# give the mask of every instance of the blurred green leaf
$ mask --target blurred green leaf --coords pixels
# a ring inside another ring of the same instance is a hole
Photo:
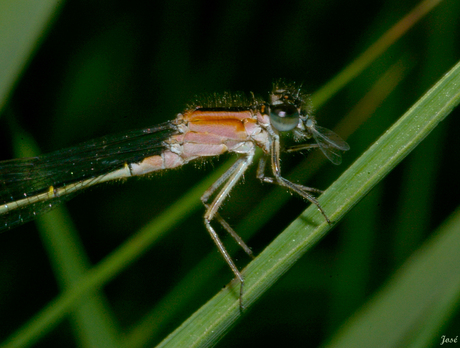
[[[349,319],[325,347],[332,348],[359,347],[423,347],[439,345],[442,343],[440,336],[436,336],[439,330],[459,307],[460,303],[460,235],[460,211],[457,211],[444,223],[424,245],[412,255],[391,279],[388,284],[363,306],[361,310]]]
[[[323,194],[319,200],[331,220],[336,223],[355,205],[427,136],[460,102],[460,62],[429,91],[410,109]],[[245,278],[244,304],[249,307],[307,251],[331,229],[315,206],[311,206],[296,220],[243,271]],[[198,347],[214,345],[240,316],[238,301],[238,282],[235,280],[194,314],[160,344],[160,347]]]
[[[68,313],[70,313],[71,308],[83,298],[85,293],[91,293],[92,290],[105,284],[112,278],[119,273],[146,251],[152,244],[162,236],[165,229],[169,228],[178,221],[183,219],[188,216],[198,208],[200,207],[199,197],[201,193],[205,190],[210,183],[218,173],[215,173],[212,177],[208,178],[201,186],[201,184],[190,192],[190,195],[183,196],[183,199],[179,200],[177,205],[175,205],[166,211],[164,215],[152,221],[149,228],[153,228],[148,232],[146,228],[142,230],[131,239],[124,245],[117,250],[105,260],[88,273],[86,277],[81,281],[76,283],[74,288],[64,292],[61,297],[59,297],[54,301],[40,313],[21,329],[21,332],[27,337],[29,341],[28,342],[26,338],[26,345],[32,342],[48,332]],[[193,55],[191,51],[194,41],[190,40],[193,30],[193,26],[190,26],[190,32],[187,31],[187,35],[190,35],[190,37],[183,35],[183,31],[179,25],[174,25],[176,34],[179,33],[181,39],[178,41],[175,35],[171,34],[174,31],[167,30],[166,27],[162,27],[164,34],[162,37],[163,43],[162,49],[157,52],[167,52],[164,56],[159,54],[158,59],[152,64],[156,67],[154,68],[162,71],[164,78],[159,80],[155,79],[155,84],[161,84],[161,88],[156,89],[154,88],[158,86],[150,86],[147,88],[152,88],[152,93],[162,93],[168,97],[172,95],[176,96],[181,94],[181,88],[187,90],[188,84],[194,86],[193,90],[194,92],[196,87],[200,88],[200,83],[206,83],[206,79],[203,74],[200,68],[195,69],[195,65],[193,70],[186,64],[190,64]],[[373,54],[364,54],[362,59],[361,64],[355,65],[357,64],[352,65],[353,69],[349,68],[344,70],[344,73],[340,74],[334,81],[339,84],[326,85],[332,88],[327,88],[323,91],[324,95],[316,94],[312,97],[317,100],[316,108],[320,105],[340,88],[350,81],[350,79],[356,77],[358,73],[361,73],[365,67],[375,60],[379,54],[383,52],[384,50],[380,44],[384,44],[385,47],[389,47],[389,45],[397,40],[405,30],[401,31],[402,28],[406,30],[411,27],[406,25],[409,24],[413,25],[415,23],[414,18],[420,19],[426,12],[432,6],[440,2],[437,0],[433,0],[431,1],[424,1],[417,7],[418,11],[414,11],[417,16],[408,16],[406,21],[400,21],[401,25],[398,26],[398,30],[392,32],[395,35],[386,36],[386,39],[392,39],[384,42],[378,40],[379,45],[376,44],[372,46],[375,50],[371,52]],[[126,64],[123,64],[116,59],[117,63],[113,65],[104,64],[104,56],[101,63],[99,60],[97,64],[94,65],[94,71],[104,72],[109,75],[114,71],[116,71],[116,75],[120,74],[118,67],[121,66],[125,67],[129,66],[129,70],[121,70],[124,71],[129,71],[131,74],[131,68],[135,69],[136,67],[132,68],[135,64],[132,63],[139,62],[135,60],[137,52],[134,51],[142,46],[142,54],[145,54],[147,49],[146,47],[150,45],[152,41],[156,41],[154,36],[148,38],[148,45],[145,44],[147,41],[142,42],[139,46],[135,46],[134,43],[139,43],[135,41],[138,38],[135,36],[129,36],[133,33],[128,30],[126,32],[122,30],[121,33],[125,32],[129,38],[133,38],[133,41],[127,40],[121,40],[118,34],[114,35],[109,30],[105,31],[106,28],[111,28],[111,24],[106,21],[105,15],[111,12],[101,6],[101,7],[104,10],[100,13],[94,13],[94,16],[97,16],[97,21],[102,20],[100,21],[102,29],[100,32],[104,34],[100,37],[110,36],[111,40],[118,42],[118,45],[124,47],[127,42],[133,42],[133,46],[129,46],[124,49],[129,53],[129,57],[134,59],[127,59]],[[210,56],[214,57],[212,60],[212,64],[213,69],[207,69],[210,67],[208,65],[206,71],[213,71],[215,76],[213,77],[218,77],[220,83],[225,84],[227,89],[229,82],[229,77],[232,76],[232,78],[237,79],[236,68],[238,64],[235,64],[238,62],[233,55],[235,48],[237,42],[238,42],[239,38],[237,35],[232,37],[235,43],[235,45],[229,45],[224,31],[222,35],[218,35],[219,39],[218,42],[213,42],[213,52]],[[35,38],[39,38],[37,42],[31,40],[32,46],[29,51],[22,51],[27,53],[22,58],[18,56],[15,57],[11,60],[6,60],[0,59],[0,67],[3,61],[13,63],[5,69],[0,69],[0,87],[3,80],[7,81],[10,67],[17,63],[19,68],[15,68],[10,71],[16,72],[19,76],[23,68],[22,68],[27,62],[29,58],[30,54],[36,46],[41,39],[43,35],[43,27],[36,26],[37,30]],[[199,14],[197,9],[193,6],[187,7],[187,11],[183,11],[183,17],[178,17],[181,19],[177,20],[176,3],[174,3],[174,6],[168,6],[169,12],[167,12],[169,15],[158,17],[161,20],[156,22],[164,21],[164,23],[171,20],[171,18],[174,18],[174,23],[184,22],[188,19],[193,17]],[[27,28],[27,25],[31,25],[35,22],[33,21],[28,21],[26,26],[19,17],[11,16],[9,11],[4,12],[2,6],[11,6],[15,2],[6,3],[0,5],[0,29],[4,30],[3,23],[8,23],[10,18],[16,18],[13,24],[17,26],[14,30],[19,30],[18,34],[22,28]],[[78,81],[82,82],[82,80],[89,81],[91,80],[91,70],[87,70],[88,66],[80,66],[79,60],[74,58],[73,62],[77,61],[77,63],[72,66],[76,69],[69,71],[74,71],[75,74],[69,74],[68,80],[70,80],[66,82],[72,82],[74,78]],[[310,2],[299,2],[298,6],[303,8],[294,7],[293,13],[294,11],[296,16],[294,21],[292,17],[288,17],[291,23],[299,23],[306,18],[305,13],[310,13]],[[73,90],[66,85],[62,90],[66,90],[70,91],[68,96],[75,97],[74,104],[70,105],[65,99],[61,100],[61,95],[58,94],[57,98],[63,105],[68,107],[70,111],[76,113],[76,123],[80,115],[80,111],[75,112],[78,105],[80,105],[79,97],[74,95]],[[265,215],[270,216],[277,208],[276,204],[279,204],[278,200],[274,206],[267,209],[263,208],[268,206],[263,201],[258,207],[262,207],[263,213],[259,214],[256,214],[256,218],[252,218],[252,226],[259,226],[264,224],[265,218],[261,218],[261,215]],[[308,43],[309,42],[306,38],[299,35],[299,37],[294,37],[300,33],[299,28],[295,27],[289,29],[290,33],[294,34],[292,38],[283,31],[280,31],[280,36],[284,36],[284,39],[290,39],[298,40],[297,44],[301,43],[302,47],[309,55],[308,48],[303,47],[304,43]],[[436,44],[440,44],[440,47],[432,47],[431,52],[435,51],[442,55],[444,60],[440,59],[433,60],[430,65],[432,68],[440,66],[444,66],[439,62],[445,61],[445,57],[444,57],[446,50],[442,45],[443,40],[436,40]],[[134,104],[124,89],[120,89],[117,83],[110,83],[110,78],[109,81],[110,87],[120,92],[116,98],[122,100],[127,105]],[[62,130],[62,125],[67,125],[70,129],[74,129],[74,124],[67,122],[70,121],[66,118],[60,120],[60,123],[53,120],[53,127],[56,127],[57,134],[65,139],[67,136]],[[92,94],[92,95],[99,103],[97,107],[103,109],[105,104],[110,103],[112,106],[112,108],[119,109],[118,104],[114,104],[112,102],[108,102],[106,98],[98,95],[97,96]],[[183,289],[176,289],[178,290],[170,294],[173,298],[174,302],[178,301],[184,298],[190,294],[183,294]],[[143,334],[144,338],[138,339],[135,343],[139,345],[145,344],[146,338],[151,334],[153,330],[149,332],[149,328],[147,324],[147,326],[140,328],[146,330]],[[391,17],[387,15],[390,14],[392,9],[387,7],[386,11],[391,11],[387,13],[386,17],[372,19],[377,22],[381,21],[384,23],[384,27],[387,28],[385,23],[392,22]],[[102,47],[109,57],[111,53],[117,56],[123,52],[113,50],[113,46],[110,44]],[[224,53],[230,53],[226,54],[232,59],[231,65],[224,64],[225,69],[222,69],[220,58],[219,56],[222,55],[222,56],[227,55]],[[24,8],[18,13],[22,16],[26,16],[34,12],[34,6],[30,5],[32,4],[27,2],[28,10],[24,9]],[[18,78],[17,76],[11,79],[9,86],[5,90],[7,94],[2,94],[0,89],[0,95],[6,99],[9,92],[14,83]],[[245,26],[246,22],[239,17],[240,24],[238,32],[242,33],[247,36],[247,31]],[[225,24],[225,29],[229,30],[234,32],[233,28],[234,22],[233,20],[227,20],[225,21],[220,21]],[[176,66],[178,65],[170,64],[172,59],[175,59],[185,64],[180,66],[182,67],[179,74]],[[200,60],[203,59],[203,62],[206,62],[206,50],[200,46]],[[286,45],[287,40],[282,44],[286,46],[285,52],[289,52],[290,58],[296,55],[292,52],[292,47]],[[107,81],[102,82],[96,80],[96,85],[100,87],[101,91],[107,89],[106,85]],[[177,307],[186,306],[191,304],[195,305],[194,299],[187,299],[181,304]],[[91,108],[87,108],[88,113],[85,112],[85,117],[89,120],[95,119],[94,114],[90,113]],[[369,40],[374,40],[371,38],[372,34],[378,35],[379,31],[368,30],[370,31],[365,33],[364,37],[370,36]],[[357,144],[353,146],[353,150],[357,151],[360,146],[367,146],[368,143],[361,141],[359,145]],[[238,8],[233,4],[225,4],[232,8],[232,12],[226,12],[229,13],[238,13]],[[254,289],[253,293],[249,292],[248,297],[254,299],[258,297],[255,295],[252,296],[250,295],[258,291],[258,286],[254,285]],[[230,299],[232,306],[236,297],[237,289],[234,292],[230,294]],[[360,94],[364,88],[365,91],[368,87],[368,84],[364,83],[359,90],[358,88],[356,94]],[[351,122],[347,122],[347,126],[351,128],[356,129],[356,124],[354,120],[349,121]],[[310,175],[305,175],[305,167],[307,166],[303,166],[296,171],[298,172],[303,172],[302,179]],[[109,17],[111,22],[115,23],[120,23],[120,17]],[[446,16],[442,16],[441,21],[451,23],[455,26],[455,20],[449,21]],[[279,190],[274,190],[269,197],[274,197],[279,198]],[[176,104],[177,101],[173,98],[170,100],[162,100],[161,103],[169,103]],[[123,24],[125,19],[127,18],[129,23],[129,13],[127,16],[128,11],[125,12],[127,13],[123,12],[122,18]],[[87,22],[84,26],[85,28],[75,25],[75,30],[80,31],[84,31],[87,26]],[[377,69],[372,69],[376,75],[378,72],[378,68],[381,66],[385,68],[381,61],[379,61]],[[404,46],[404,50],[408,49],[412,53],[413,48],[405,42]],[[390,107],[391,108],[397,103],[391,103],[392,107],[384,106],[387,111],[387,115],[391,113]],[[414,62],[419,62],[421,57],[419,56],[411,56]],[[377,88],[377,93],[381,93],[382,97],[386,93],[387,89],[385,87],[381,87],[384,91],[380,92]],[[431,26],[427,26],[432,32],[434,28],[438,29],[442,27],[438,25]],[[268,283],[273,281],[279,276],[278,275],[274,276],[270,276],[268,279]],[[184,52],[180,55],[181,48],[184,44],[188,45],[185,50],[185,55]],[[315,171],[315,169],[312,169],[311,162],[309,162],[308,169],[309,173]],[[208,337],[204,337],[206,342],[212,342],[211,345],[216,342]],[[99,121],[101,125],[106,125],[108,120],[101,119]],[[229,323],[224,321],[229,319],[224,315],[224,320],[220,323],[225,326]],[[260,16],[258,11],[261,10],[257,7],[257,3],[254,3],[254,8],[257,12],[258,17]],[[77,42],[76,44],[70,37],[71,46],[75,45],[75,48],[79,47]],[[403,93],[399,93],[399,97],[403,99],[407,97],[405,92]],[[446,32],[445,34],[446,28],[440,30],[440,31],[445,40]],[[100,58],[98,49],[93,52],[96,58]],[[164,310],[169,311],[169,308],[159,306],[158,311]],[[93,105],[94,100],[85,100],[89,106]],[[150,70],[143,67],[146,70],[141,74],[147,76]],[[59,217],[51,216],[44,218],[46,219],[55,219],[59,220]],[[165,330],[164,325],[160,325],[157,332],[163,330]],[[19,6],[25,5],[24,1],[17,2],[19,10]],[[451,6],[447,9],[452,12],[455,16],[457,12],[450,10],[455,6]],[[447,30],[449,34],[455,36],[455,31],[453,30],[451,31]],[[127,79],[121,83],[127,83],[131,85],[131,80]],[[333,205],[328,205],[328,209],[330,209],[330,211],[334,211]],[[272,74],[276,77],[280,73],[275,70]],[[220,259],[217,266],[213,264],[216,268],[223,264]],[[249,20],[251,19],[251,14],[249,11],[246,18]],[[429,75],[427,71],[428,78],[433,78],[433,76],[439,76],[435,74]],[[106,113],[110,116],[112,116],[112,111],[114,110],[108,109],[110,110]],[[284,265],[277,268],[277,272],[283,269]],[[18,35],[18,41],[13,44],[21,43],[21,40]],[[147,112],[150,121],[150,111],[149,106]],[[238,231],[242,230],[243,231],[247,228],[244,225],[242,229],[238,228]],[[270,42],[277,41],[275,36],[274,38],[271,38]],[[52,133],[48,127],[45,131],[48,135],[48,132]],[[228,15],[227,19],[233,19],[234,16]],[[69,64],[69,61],[63,60],[63,64]],[[63,109],[59,110],[59,107],[57,113],[62,114]],[[325,229],[323,232],[312,232],[314,237],[315,233],[325,233]],[[74,56],[74,52],[72,50],[72,57],[78,57],[78,54]],[[282,60],[285,64],[287,60],[283,56]],[[341,41],[340,32],[333,35],[339,36]],[[400,56],[402,54],[399,50],[396,56]],[[145,60],[152,58],[147,54]],[[321,280],[314,279],[313,282],[321,282]],[[56,49],[60,50],[63,42],[59,42],[62,44]],[[304,59],[303,56],[299,55],[298,59]],[[163,64],[158,64],[158,60],[163,61]],[[418,35],[422,40],[424,39],[423,35]],[[329,67],[325,76],[331,71]],[[85,83],[79,85],[84,89]],[[277,315],[281,316],[284,314],[276,312]],[[321,199],[325,199],[328,195],[324,195]],[[132,343],[137,339],[133,337],[133,341],[128,341]],[[86,322],[90,325],[92,325],[90,320]],[[197,12],[192,13],[188,10],[193,10]],[[128,299],[133,295],[127,294]],[[394,55],[394,51],[388,54],[390,55]],[[66,224],[70,223],[70,220],[66,220]],[[1,41],[3,39],[0,39],[0,43],[7,42],[5,41]],[[380,202],[376,202],[375,205],[380,205]],[[90,12],[96,8],[92,8],[88,11]],[[346,131],[345,134],[350,134],[351,132]],[[455,46],[452,44],[448,45],[448,47]],[[150,27],[149,28],[148,33],[151,34]],[[133,86],[137,82],[133,80]],[[313,217],[317,213],[313,211]],[[323,222],[319,218],[318,223]],[[197,79],[196,74],[201,78]],[[397,115],[401,112],[398,111],[395,115]],[[274,48],[276,48],[272,46],[272,54]],[[2,50],[0,52],[6,52],[8,51]],[[251,67],[250,63],[246,64],[250,67]],[[404,64],[404,68],[409,64]],[[168,66],[171,66],[170,70],[168,70]],[[86,128],[86,124],[84,124],[83,128]],[[284,198],[279,200],[280,202],[284,200]],[[313,284],[313,286],[318,286],[318,284]],[[174,312],[171,311],[167,314],[174,313]],[[296,320],[293,316],[292,321]],[[364,52],[369,53],[369,51],[367,50]],[[49,15],[51,19],[51,11]],[[103,45],[102,41],[99,45]],[[289,69],[285,69],[283,73]],[[240,84],[238,84],[238,88],[240,88]],[[413,92],[416,93],[414,87]],[[180,215],[180,219],[176,218]],[[302,324],[298,322],[294,324]],[[222,326],[218,330],[222,330]],[[406,50],[402,53],[407,53]],[[2,76],[2,71],[5,73]],[[422,155],[422,160],[425,159]],[[255,283],[258,280],[254,279]],[[213,311],[212,315],[216,314]],[[194,332],[199,334],[199,331]],[[120,27],[125,28],[124,25]],[[209,30],[211,33],[212,31],[210,28]],[[345,53],[341,51],[340,54]],[[344,133],[338,132],[342,135]],[[58,212],[56,210],[53,214]],[[100,41],[95,41],[98,42],[98,46]],[[310,160],[313,155],[308,159]],[[305,277],[310,280],[311,278]],[[326,6],[324,4],[320,6]],[[3,19],[7,19],[4,22]],[[330,28],[333,28],[332,24]],[[117,30],[116,33],[120,33]],[[86,36],[84,40],[87,40]],[[89,39],[88,42],[92,42]],[[173,49],[170,49],[172,45]],[[318,47],[314,48],[318,50]],[[356,49],[353,46],[352,49]],[[347,57],[346,53],[344,57]],[[243,67],[245,64],[241,64]],[[258,76],[255,73],[254,76]],[[251,74],[251,80],[253,77]],[[284,74],[279,76],[285,76]],[[82,79],[82,76],[86,78]],[[100,78],[97,76],[97,80]],[[296,77],[299,79],[302,77]],[[61,87],[59,84],[59,90]],[[172,90],[175,93],[171,93]],[[0,99],[1,102],[4,99]],[[335,196],[336,199],[339,196]],[[253,227],[249,227],[250,230]],[[111,232],[111,229],[107,229]],[[297,239],[298,242],[301,239]],[[391,250],[387,251],[391,253]],[[218,311],[218,308],[214,309]],[[281,21],[280,23],[285,23]],[[97,82],[102,83],[97,84]],[[27,104],[29,101],[27,99]],[[138,100],[136,100],[137,105]],[[114,107],[113,105],[118,105]],[[76,134],[78,132],[73,132]],[[408,179],[411,180],[412,177]],[[169,298],[164,298],[167,300]],[[383,10],[382,13],[385,13]],[[104,12],[104,15],[101,14]],[[358,67],[358,70],[355,68]],[[192,63],[196,64],[196,62]],[[227,76],[227,80],[225,79]],[[165,84],[165,80],[167,83]],[[178,80],[180,83],[178,84]],[[2,105],[0,102],[0,106]],[[179,296],[175,295],[179,294]],[[410,13],[414,14],[413,12]],[[46,21],[42,22],[45,23]]]
[[[21,75],[33,52],[38,46],[53,18],[64,1],[50,0],[33,1],[23,0],[17,0],[13,1],[0,1],[0,107],[1,111],[11,91],[13,86]]]

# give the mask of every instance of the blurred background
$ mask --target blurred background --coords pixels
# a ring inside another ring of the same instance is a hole
[[[14,144],[20,131],[33,137],[43,154],[100,136],[153,125],[174,118],[196,94],[230,91],[251,91],[265,98],[276,77],[302,82],[305,89],[313,94],[416,6],[420,1],[320,1],[308,0],[285,3],[260,1],[75,1],[59,2],[14,85],[0,113],[0,160],[15,158]],[[314,347],[324,343],[375,292],[459,205],[457,152],[460,148],[460,123],[457,109],[305,257],[301,260],[243,317],[217,347],[293,346]],[[316,110],[317,123],[342,135],[351,146],[339,167],[329,163],[308,173],[308,186],[325,189],[446,72],[460,57],[459,33],[460,1],[444,0],[340,92]],[[201,162],[144,179],[95,187],[65,204],[91,265],[97,263],[232,156],[224,156],[205,163]],[[205,209],[201,207],[175,227],[139,259],[104,287],[106,300],[120,332],[128,332],[209,253],[218,254],[201,220]],[[61,292],[36,225],[32,222],[0,235],[0,341],[6,338]],[[294,196],[251,237],[245,238],[245,228],[239,224],[272,188],[257,181],[252,167],[221,212],[258,254],[309,205]],[[191,298],[179,304],[173,318],[157,323],[158,333],[146,344],[156,344],[234,277],[222,259],[219,272]],[[37,347],[85,346],[79,339],[71,320],[65,320],[37,343]],[[440,332],[453,336],[460,334],[460,314],[455,310]],[[306,155],[284,155],[282,165],[286,176]],[[241,269],[251,260],[239,251],[233,253]]]

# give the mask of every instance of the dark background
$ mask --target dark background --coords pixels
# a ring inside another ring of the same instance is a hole
[[[270,2],[262,1],[129,1],[68,1],[62,7],[17,84],[0,119],[0,160],[13,158],[11,120],[34,137],[43,153],[56,150],[99,136],[153,125],[173,118],[195,94],[229,91],[252,91],[265,97],[274,79],[281,77],[304,83],[305,90],[313,93],[340,71],[416,5],[419,1],[317,1]],[[402,263],[459,204],[458,176],[459,123],[457,110],[405,161],[399,166],[341,223],[264,296],[220,343],[219,347],[297,346],[312,347],[324,342]],[[333,181],[457,61],[459,54],[458,2],[446,0],[411,30],[342,91],[317,111],[318,124],[332,129],[367,92],[378,77],[399,60],[404,79],[348,141],[351,147],[341,166],[326,165],[308,182],[309,186],[325,189]],[[91,262],[96,264],[154,217],[174,202],[229,156],[207,163],[193,164],[152,178],[94,188],[66,204]],[[105,293],[122,330],[128,331],[208,252],[217,252],[202,223],[203,209],[172,230],[145,255],[105,287]],[[5,338],[41,309],[60,292],[33,222],[1,235],[0,339]],[[222,213],[234,227],[271,187],[258,183],[253,167],[232,194]],[[294,196],[248,243],[257,254],[308,206]],[[193,300],[185,304],[173,322],[161,323],[162,333],[152,344],[168,334],[231,279],[232,275],[222,260],[222,270]],[[76,341],[69,322],[65,321],[36,345],[42,347],[71,347]],[[404,195],[407,183],[420,182],[420,197]],[[282,161],[286,174],[303,156],[295,154]],[[415,156],[423,158],[426,153],[427,161],[417,169],[407,164]],[[455,327],[460,327],[458,314],[442,332],[455,334]],[[237,255],[239,268],[250,261],[241,252]]]

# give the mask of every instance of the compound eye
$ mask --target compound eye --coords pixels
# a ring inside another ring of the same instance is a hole
[[[288,104],[284,104],[282,105],[270,106],[270,116],[271,124],[279,131],[289,131],[293,129],[298,125],[299,119],[299,114],[298,110],[294,105]]]

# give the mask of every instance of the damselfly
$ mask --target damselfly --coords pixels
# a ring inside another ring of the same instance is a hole
[[[322,191],[291,182],[281,176],[280,153],[319,148],[333,164],[341,164],[341,151],[349,150],[348,144],[332,131],[317,125],[312,113],[308,96],[298,85],[280,80],[275,82],[267,101],[252,94],[248,97],[241,93],[229,93],[198,98],[173,120],[153,127],[101,138],[83,143],[77,146],[36,157],[0,161],[0,231],[14,227],[33,219],[85,189],[96,184],[178,167],[196,159],[220,155],[227,152],[236,153],[238,157],[234,164],[204,193],[201,199],[206,209],[204,223],[209,234],[240,283],[240,305],[241,309],[244,279],[228,253],[211,223],[215,220],[232,236],[248,255],[253,256],[250,249],[219,213],[222,203],[253,161],[257,146],[262,149],[263,155],[259,162],[257,176],[261,181],[282,186],[316,205],[329,224],[329,218],[313,194]],[[281,134],[291,134],[298,143],[312,138],[314,143],[304,143],[291,147],[282,147],[280,139]],[[265,174],[268,160],[270,164],[270,175]]]

